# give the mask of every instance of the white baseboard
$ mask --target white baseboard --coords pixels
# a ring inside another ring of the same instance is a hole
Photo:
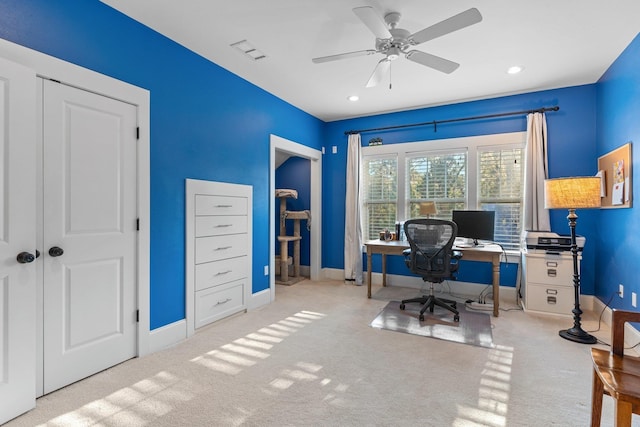
[[[492,285],[474,283],[458,281],[448,281],[444,285],[436,285],[436,290],[443,289],[445,292],[451,289],[451,293],[462,298],[476,299],[485,288],[489,288],[483,293],[490,296],[492,292]],[[423,289],[424,283],[420,277],[414,276],[410,276],[387,274],[387,286],[395,286],[419,289]],[[500,301],[503,306],[510,305],[517,305],[516,295],[516,287],[499,287],[500,297]],[[323,278],[329,280],[344,280],[344,270],[338,269],[324,268],[322,271]],[[372,272],[372,285],[377,286],[382,286],[382,273]],[[366,286],[366,270],[364,273],[364,286]],[[491,301],[493,297],[489,296],[487,302]]]
[[[187,337],[186,318],[150,331],[149,338],[149,354],[175,345],[185,340]]]
[[[253,294],[248,302],[248,310],[253,310],[265,305],[269,304],[271,301],[271,289],[266,289]]]
[[[612,323],[612,309],[604,304],[601,300],[593,296],[588,296],[591,300],[591,306],[585,308],[591,310],[598,314],[602,313],[602,321],[610,327]],[[640,340],[640,331],[628,323],[625,326],[625,345],[628,346],[636,345]],[[582,306],[583,296],[581,296],[581,308]],[[610,345],[610,338],[608,342]]]

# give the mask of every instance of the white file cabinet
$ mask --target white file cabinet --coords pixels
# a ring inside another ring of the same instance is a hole
[[[252,261],[251,263],[252,186],[193,180],[187,180],[187,231],[186,235],[187,253],[187,263],[186,268],[188,307],[193,314],[190,330],[198,328],[222,318],[246,309],[251,291]]]
[[[572,316],[575,301],[573,279],[573,259],[570,251],[557,252],[544,252],[540,253],[523,251],[523,272],[525,283],[522,290],[525,310],[530,311],[550,313]],[[578,269],[580,266],[581,255],[578,254]]]

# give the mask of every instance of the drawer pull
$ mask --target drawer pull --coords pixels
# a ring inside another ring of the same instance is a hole
[[[548,296],[547,299],[547,303],[550,304],[556,304],[557,300],[556,302],[556,297],[554,296]]]
[[[546,293],[552,295],[557,295],[558,291],[555,289],[546,289]]]
[[[224,275],[232,272],[232,270],[229,270],[225,271],[219,272],[214,275],[214,277]]]
[[[234,206],[232,205],[217,205],[214,207],[219,208],[230,208]]]
[[[232,298],[227,298],[223,301],[219,301],[214,305],[216,306],[224,304],[232,300],[230,299]]]
[[[231,249],[233,247],[231,246],[227,246],[223,247],[219,247],[213,250],[216,251]]]
[[[216,225],[215,228],[221,228],[232,227],[232,224],[219,224],[221,225]]]
[[[557,275],[557,270],[555,269],[548,269],[547,272],[548,276],[552,277],[556,277]]]
[[[558,265],[558,263],[556,262],[549,261],[546,263],[548,267],[557,267]]]

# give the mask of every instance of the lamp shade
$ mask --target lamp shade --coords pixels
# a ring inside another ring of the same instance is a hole
[[[549,179],[545,180],[545,209],[557,209],[562,208],[566,209],[593,208],[601,206],[601,199],[600,188],[601,184],[600,177],[569,177],[563,178]]]
[[[421,202],[419,205],[419,211],[420,215],[425,215],[436,214],[437,212],[436,205],[434,201],[429,201],[425,202]]]

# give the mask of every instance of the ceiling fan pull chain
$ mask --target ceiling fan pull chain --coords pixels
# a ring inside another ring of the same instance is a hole
[[[392,79],[391,68],[392,68],[390,65],[389,70],[389,79],[390,77],[389,86],[389,90],[393,89],[392,88]]]

